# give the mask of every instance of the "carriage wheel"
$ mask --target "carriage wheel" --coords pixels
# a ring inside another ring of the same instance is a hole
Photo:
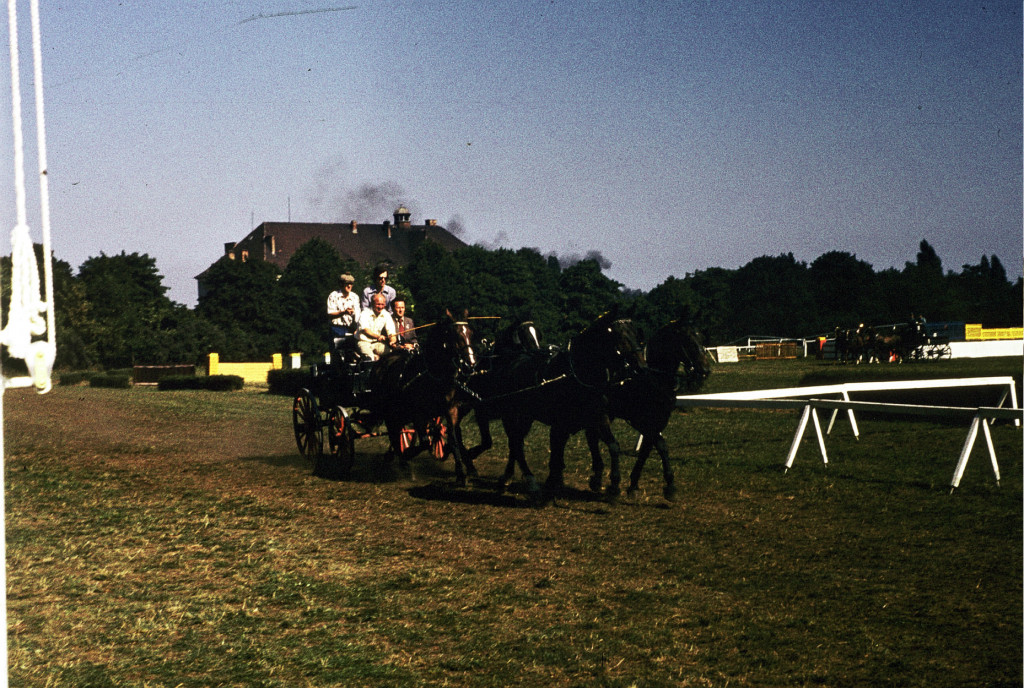
[[[334,467],[339,477],[345,478],[350,475],[354,460],[354,430],[348,420],[348,415],[341,406],[334,406],[328,414],[327,429],[328,442],[331,456],[334,460]]]
[[[412,445],[416,435],[416,431],[411,428],[402,428],[399,439],[399,451],[403,456]]]
[[[293,426],[295,437],[299,452],[312,461],[323,452],[323,430],[319,407],[315,397],[306,389],[302,389],[295,397],[293,403]]]
[[[428,430],[430,443],[432,452],[435,458],[442,461],[446,457],[447,443],[447,428],[442,417],[436,417],[430,424]]]

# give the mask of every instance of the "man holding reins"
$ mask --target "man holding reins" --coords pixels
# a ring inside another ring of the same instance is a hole
[[[361,311],[358,323],[357,347],[361,355],[372,360],[376,360],[386,351],[387,347],[395,345],[397,331],[395,323],[391,315],[386,309],[387,299],[383,293],[376,293],[371,298],[371,307]]]

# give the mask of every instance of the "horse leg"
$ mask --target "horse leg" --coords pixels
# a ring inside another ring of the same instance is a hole
[[[608,446],[610,457],[610,468],[609,483],[606,493],[613,501],[619,496],[620,492],[621,473],[620,472],[620,459],[621,449],[612,431],[610,422],[606,416],[598,426],[598,430],[603,441]]]
[[[532,501],[539,501],[540,491],[535,478],[525,459],[525,440],[533,421],[516,421],[509,419],[502,419],[503,426],[508,440],[509,455],[504,474],[499,484],[499,492],[503,491],[514,476],[514,469],[517,464],[527,485],[527,491]]]
[[[389,442],[389,447],[386,461],[397,458],[400,464],[406,463],[408,459],[406,452],[401,451],[401,433],[403,426],[397,419],[385,417],[384,423]]]
[[[630,477],[630,484],[627,490],[627,494],[634,494],[638,489],[641,476],[647,459],[652,449],[652,442],[649,435],[643,435],[636,462],[633,467]]]
[[[475,459],[493,446],[493,439],[490,428],[491,418],[477,409],[474,414],[479,431],[480,443],[475,447],[468,451],[468,454],[471,459]]]
[[[549,466],[549,473],[545,485],[546,489],[550,492],[564,489],[564,478],[565,462],[564,455],[565,447],[569,438],[569,433],[566,428],[556,423],[551,425],[549,433],[549,445],[550,449]]]
[[[663,436],[660,432],[655,440],[654,445],[662,460],[662,467],[665,484],[663,491],[664,497],[669,500],[673,500],[677,493],[674,478],[674,474],[671,467],[667,443]]]
[[[587,428],[585,431],[586,440],[591,454],[592,462],[592,474],[589,481],[589,486],[592,492],[600,492],[604,467],[603,458],[602,458],[598,432],[592,428]]]
[[[459,409],[456,405],[448,410],[447,419],[450,440],[448,445],[451,449],[454,458],[456,471],[456,483],[463,488],[467,483],[467,475],[476,476],[477,472],[470,459],[463,456]]]

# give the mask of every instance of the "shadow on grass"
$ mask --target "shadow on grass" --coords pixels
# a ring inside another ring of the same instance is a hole
[[[452,482],[445,482],[435,481],[424,485],[416,486],[409,489],[408,493],[411,497],[428,501],[439,501],[464,504],[485,505],[507,508],[526,508],[531,506],[530,502],[507,492],[500,493],[493,489],[476,489],[472,487],[462,488],[458,487]]]
[[[296,453],[252,456],[243,456],[238,458],[244,462],[258,462],[273,467],[284,467],[307,468],[312,469],[312,462],[302,455],[295,452]]]
[[[470,479],[469,487],[459,487],[451,480],[435,480],[427,484],[412,487],[408,491],[409,495],[415,498],[431,501],[445,501],[454,503],[481,504],[507,508],[533,508],[546,506],[559,502],[606,503],[606,498],[602,495],[585,490],[569,487],[563,487],[552,493],[545,492],[538,497],[530,494],[525,482],[515,482],[510,484],[503,490],[499,490],[500,480],[496,478],[475,477]]]

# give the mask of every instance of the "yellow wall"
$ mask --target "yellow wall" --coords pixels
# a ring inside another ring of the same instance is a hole
[[[242,377],[246,383],[266,383],[268,371],[272,369],[280,369],[282,365],[282,354],[274,354],[271,362],[233,363],[221,362],[217,353],[211,353],[208,357],[208,375],[236,375]]]
[[[969,341],[990,340],[1011,340],[1024,339],[1024,328],[1019,327],[1015,328],[985,328],[980,324],[967,324],[965,327],[965,339]]]

